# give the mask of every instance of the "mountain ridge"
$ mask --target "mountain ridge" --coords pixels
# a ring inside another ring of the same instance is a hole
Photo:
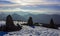
[[[55,24],[60,24],[59,20],[60,21],[60,15],[59,14],[31,14],[31,13],[28,13],[26,14],[26,12],[24,12],[22,14],[19,12],[20,14],[17,14],[17,12],[15,13],[10,14],[13,17],[13,20],[21,20],[24,19],[23,21],[27,21],[30,16],[33,18],[33,21],[34,23],[48,23],[49,24],[50,23],[50,19],[53,18]],[[6,19],[7,14],[4,13],[2,14],[0,13],[0,20],[5,20]],[[25,14],[24,14],[25,13]],[[9,15],[9,14],[8,14]],[[20,14],[21,14],[21,15]],[[22,14],[23,14],[23,15]],[[18,17],[18,18],[17,17]],[[16,19],[17,18],[17,19]]]

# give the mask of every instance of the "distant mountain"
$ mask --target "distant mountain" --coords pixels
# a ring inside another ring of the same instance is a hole
[[[0,20],[5,20],[7,15],[8,14],[0,13]]]
[[[33,14],[29,14],[23,17],[26,17],[27,19],[31,16],[32,17],[34,22],[43,23],[49,23],[50,19],[51,19],[51,15],[45,14],[36,14],[38,15]]]
[[[26,19],[22,16],[15,13],[11,15],[14,21],[15,20],[26,21]]]
[[[31,15],[32,17],[34,22],[42,23],[46,23],[49,24],[50,23],[50,19],[53,18],[55,24],[60,24],[60,15],[56,14],[50,14],[52,15],[46,14],[36,14],[38,15],[33,14],[29,14],[23,17],[26,17],[28,19]]]
[[[50,19],[53,18],[55,24],[60,24],[60,15],[56,14],[34,14],[26,12],[21,12],[23,11],[19,12],[13,12],[9,13],[5,12],[6,13],[0,13],[0,20],[5,20],[7,15],[11,14],[10,15],[12,16],[13,20],[18,20],[27,21],[30,16],[32,17],[34,22],[37,23],[35,22],[42,23],[48,23],[49,24],[50,23]]]
[[[13,20],[15,20],[26,21],[26,19],[22,16],[15,13],[14,14],[10,14],[12,16]],[[1,13],[0,16],[0,20],[6,20],[6,18],[9,14],[7,14]]]
[[[54,22],[60,24],[60,15],[54,14],[53,13],[52,17],[54,20]]]

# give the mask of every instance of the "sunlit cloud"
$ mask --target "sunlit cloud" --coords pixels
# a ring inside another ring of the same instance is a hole
[[[5,0],[7,1],[15,3],[15,4],[12,4],[14,5],[15,7],[17,3],[18,6],[22,5],[24,6],[27,5],[60,5],[60,1],[58,0]],[[13,5],[11,4],[7,4],[9,5],[0,5],[1,6],[11,6]]]
[[[60,6],[60,1],[58,0],[10,0],[11,2],[18,3],[20,5],[43,5],[54,4],[59,4]]]

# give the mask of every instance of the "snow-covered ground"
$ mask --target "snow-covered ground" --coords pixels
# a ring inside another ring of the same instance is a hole
[[[23,26],[21,30],[19,31],[12,32],[8,32],[8,34],[4,34],[3,36],[60,36],[60,30],[52,29],[47,28],[38,26],[35,26],[35,28],[33,28],[29,26]],[[28,23],[26,22],[22,22],[14,21],[15,26],[18,22],[19,24]],[[4,21],[0,21],[0,26],[3,25],[5,25],[6,22]]]
[[[43,27],[35,26],[35,28],[33,28],[29,26],[23,26],[23,28],[19,31],[11,32],[7,32],[9,33],[2,36],[60,36],[60,30],[52,29],[47,28]]]

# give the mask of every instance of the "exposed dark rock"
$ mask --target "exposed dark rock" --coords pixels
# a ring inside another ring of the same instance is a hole
[[[44,24],[41,26],[49,28],[58,29],[58,27],[54,22],[52,18],[50,21],[50,24]]]
[[[15,26],[14,24],[11,16],[9,14],[6,19],[6,25],[0,27],[0,30],[3,31],[8,32],[21,30],[23,28],[19,26],[21,25]]]
[[[58,27],[57,27],[55,23],[54,25],[54,22],[52,18],[48,27],[51,28],[58,29]]]
[[[31,26],[33,26],[33,22],[32,17],[29,17],[28,22],[27,24]]]

